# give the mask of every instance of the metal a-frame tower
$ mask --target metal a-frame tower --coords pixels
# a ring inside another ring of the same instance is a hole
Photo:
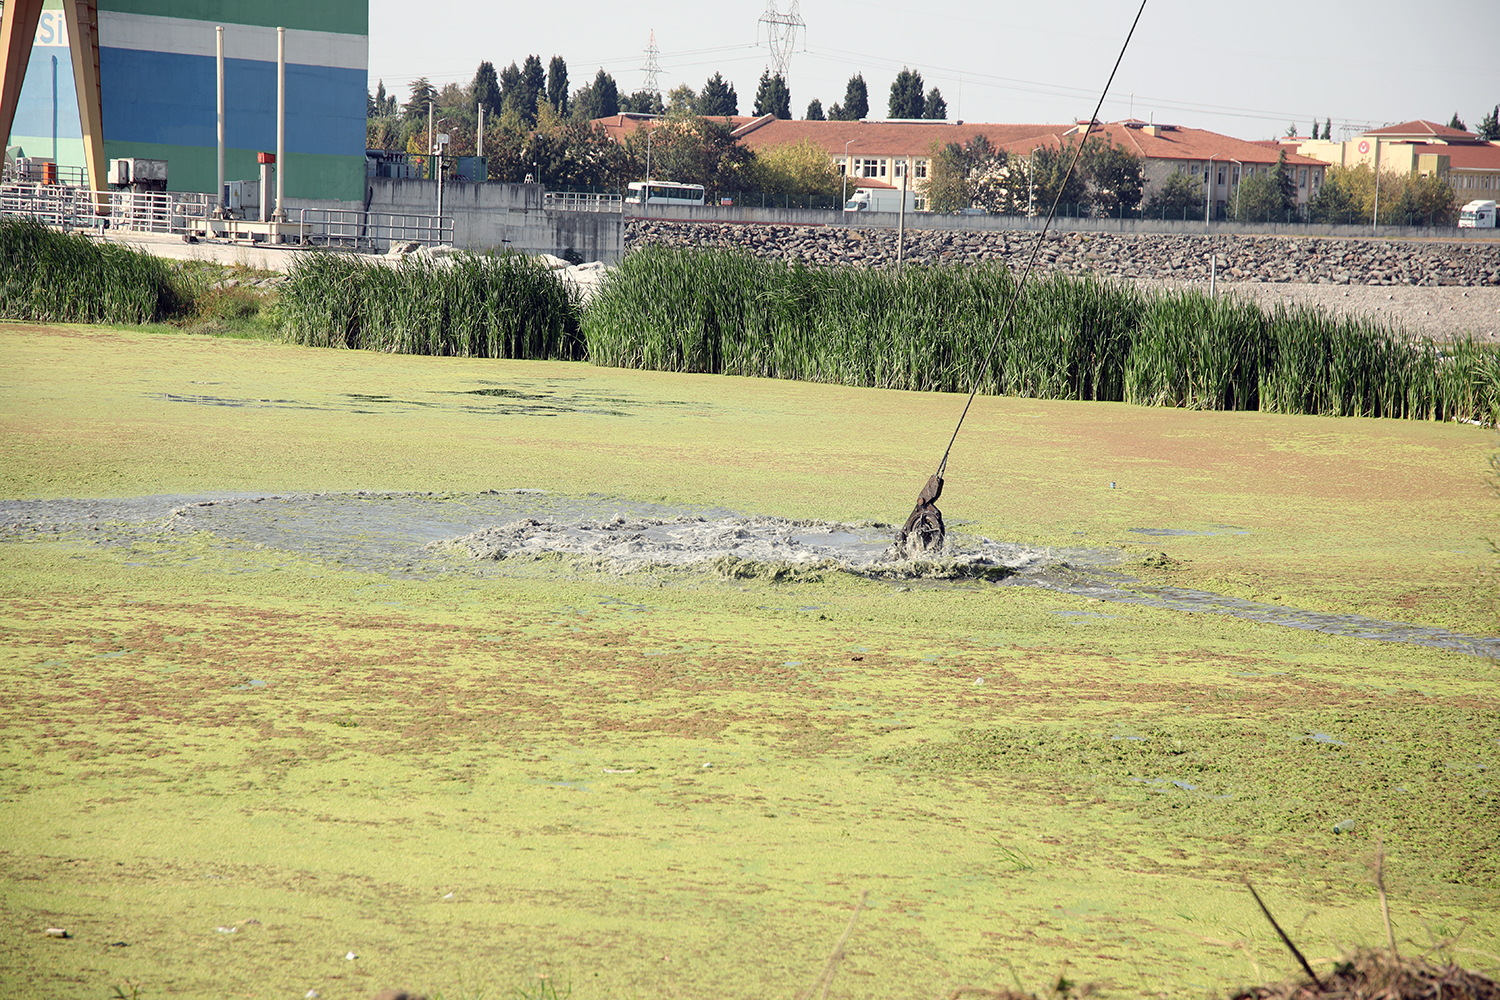
[[[90,186],[97,193],[108,191],[103,143],[97,0],[62,0],[76,89],[85,157]],[[0,136],[9,139],[43,6],[43,0],[5,0],[0,18]]]

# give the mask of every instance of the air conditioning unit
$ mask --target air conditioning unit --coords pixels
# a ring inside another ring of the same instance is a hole
[[[129,185],[131,181],[131,159],[111,159],[108,165],[107,180],[109,184],[122,186]]]

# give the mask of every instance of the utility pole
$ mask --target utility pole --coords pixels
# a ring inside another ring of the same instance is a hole
[[[852,139],[845,143],[845,150],[843,168],[843,173],[841,194],[842,196],[839,208],[842,211],[847,204],[847,182],[850,171],[849,152],[850,145],[855,141],[857,141]]]
[[[1208,231],[1211,221],[1211,212],[1213,204],[1215,191],[1213,171],[1214,165],[1214,156],[1209,157],[1206,176],[1207,186],[1207,192],[1205,210],[1205,230]]]
[[[903,269],[904,233],[904,223],[907,187],[907,172],[908,162],[903,160],[899,165],[901,176],[901,200],[898,215],[898,227],[897,270],[899,275]]]

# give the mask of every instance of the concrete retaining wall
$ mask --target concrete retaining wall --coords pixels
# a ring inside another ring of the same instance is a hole
[[[547,210],[543,208],[543,189],[535,184],[449,182],[443,186],[443,214],[454,220],[453,244],[463,248],[483,251],[501,248],[562,256],[570,247],[585,260],[612,263],[619,259],[623,243],[624,219],[621,214]],[[366,178],[368,210],[374,213],[437,215],[437,185],[431,180],[392,178]]]

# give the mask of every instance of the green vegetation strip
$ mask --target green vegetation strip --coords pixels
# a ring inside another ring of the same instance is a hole
[[[0,316],[29,320],[128,323],[172,322],[215,334],[261,324],[297,344],[440,356],[549,360],[586,359],[603,366],[751,376],[914,391],[969,392],[1043,399],[1113,401],[1153,406],[1494,423],[1500,418],[1500,351],[1468,339],[1449,344],[1413,340],[1370,319],[1338,318],[1305,306],[1279,306],[1268,312],[1248,301],[1187,291],[1153,293],[1088,277],[1054,274],[1029,285],[988,368],[978,370],[1017,286],[1004,266],[910,267],[901,272],[787,266],[736,250],[648,247],[627,257],[588,304],[534,260],[517,254],[405,260],[392,266],[332,252],[300,256],[268,315],[242,293],[231,297],[143,253],[47,230],[34,222],[0,222]]]
[[[907,390],[969,391],[977,380],[981,392],[1050,399],[1102,400],[1193,408],[1493,422],[1500,413],[1500,353],[1469,340],[1450,345],[1411,343],[1371,320],[1337,319],[1307,307],[1278,307],[1268,314],[1255,304],[1188,291],[1155,294],[1086,277],[1052,275],[1030,285],[988,370],[977,371],[1017,284],[1002,266],[910,267],[901,272],[793,267],[726,250],[678,251],[653,246],[627,257],[583,315],[589,359],[597,364],[772,377]]]

